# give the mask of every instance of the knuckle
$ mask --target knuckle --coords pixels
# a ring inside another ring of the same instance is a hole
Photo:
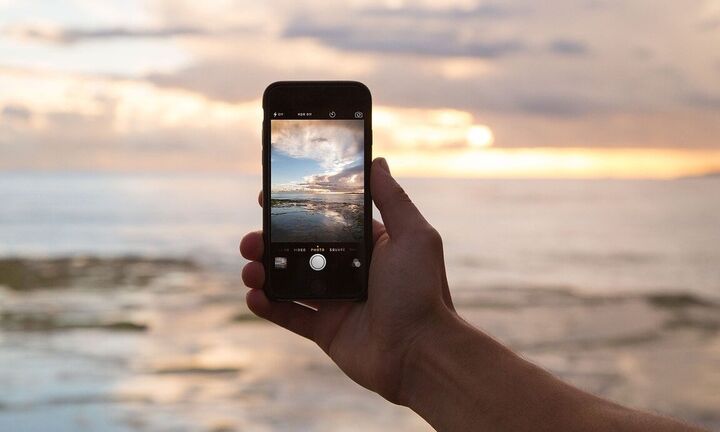
[[[442,238],[439,232],[432,226],[428,225],[428,226],[422,229],[420,233],[420,236],[426,244],[432,247],[442,247]]]
[[[412,202],[409,196],[406,192],[401,186],[397,185],[394,194],[395,199],[400,202]]]

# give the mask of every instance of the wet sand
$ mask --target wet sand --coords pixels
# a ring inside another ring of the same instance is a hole
[[[51,259],[0,258],[0,407],[0,430],[46,430],[50,425],[54,431],[108,430],[113,431],[351,431],[411,431],[431,429],[407,409],[392,405],[352,383],[313,344],[254,317],[244,306],[245,289],[236,275],[214,272],[187,260],[165,259],[79,257]],[[462,316],[556,374],[585,389],[626,404],[683,418],[719,430],[720,426],[720,306],[716,301],[680,292],[636,295],[593,296],[562,289],[457,286],[453,292]]]
[[[363,235],[363,217],[362,206],[356,203],[295,199],[271,199],[271,225],[273,240],[277,242],[347,242],[362,241]]]

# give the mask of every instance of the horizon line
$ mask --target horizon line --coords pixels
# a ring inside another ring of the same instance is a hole
[[[14,168],[10,169],[0,168],[0,175],[91,175],[128,176],[132,175],[143,176],[225,176],[256,177],[262,182],[262,172],[227,169],[209,169],[205,168],[191,169],[159,169],[155,170],[118,168],[109,169],[81,168],[64,169],[60,168]],[[437,174],[424,175],[408,174],[401,172],[392,174],[395,178],[412,179],[465,180],[634,180],[665,181],[720,177],[720,170],[710,170],[705,172],[691,173],[674,176],[636,176],[614,175],[580,175],[576,176],[528,175],[509,175],[505,176],[487,175],[478,175],[472,176]]]

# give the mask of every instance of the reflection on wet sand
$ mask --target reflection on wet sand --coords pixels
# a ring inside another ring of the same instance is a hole
[[[45,430],[50,424],[55,431],[98,430],[122,431],[143,430],[229,431],[233,430],[322,431],[355,430],[380,431],[431,430],[410,411],[391,405],[347,380],[313,344],[255,318],[244,306],[245,290],[235,276],[211,271],[188,261],[123,258],[21,259],[0,259],[0,385],[0,430]],[[621,402],[674,415],[715,428],[720,427],[720,378],[716,373],[720,355],[720,305],[709,299],[683,293],[615,296],[587,296],[564,290],[497,286],[480,289],[458,287],[455,291],[458,307],[465,317],[562,377],[582,387]]]
[[[316,199],[294,199],[288,198],[271,200],[271,230],[274,242],[346,242],[361,241],[363,237],[363,207],[356,196],[343,194],[348,197],[347,201],[337,198],[331,201]],[[361,194],[358,199],[363,199]]]

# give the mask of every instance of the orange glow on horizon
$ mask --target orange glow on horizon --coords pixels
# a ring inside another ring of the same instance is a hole
[[[720,150],[651,149],[639,148],[607,149],[579,148],[493,148],[476,150],[448,151],[428,153],[398,153],[390,152],[386,154],[394,174],[402,176],[419,176],[465,178],[645,178],[667,179],[720,172]]]

